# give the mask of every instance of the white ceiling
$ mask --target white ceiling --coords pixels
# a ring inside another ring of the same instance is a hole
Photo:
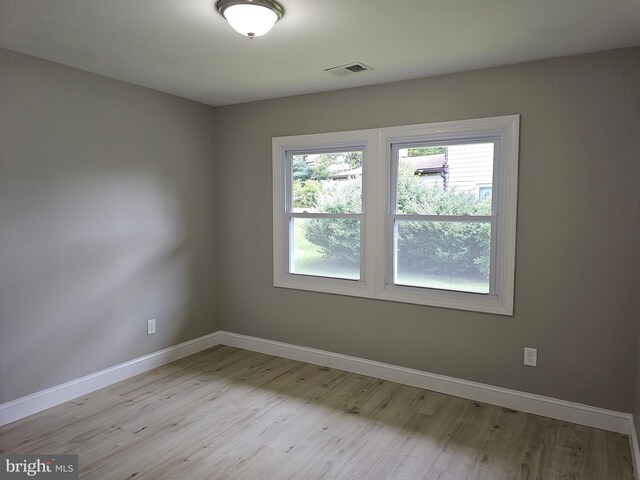
[[[250,40],[237,34],[214,9],[214,0],[0,0],[0,46],[21,52],[213,105],[224,105],[262,99],[353,87],[614,48],[640,45],[640,0],[281,0],[286,10],[285,15],[266,36]],[[341,78],[327,74],[323,69],[356,61],[363,62],[376,70]]]

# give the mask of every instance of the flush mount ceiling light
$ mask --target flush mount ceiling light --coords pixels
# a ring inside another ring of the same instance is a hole
[[[273,26],[284,14],[284,9],[282,5],[274,0],[219,0],[216,4],[217,11],[228,21],[232,28],[241,34],[247,36],[252,39],[257,36],[261,36],[269,32]]]

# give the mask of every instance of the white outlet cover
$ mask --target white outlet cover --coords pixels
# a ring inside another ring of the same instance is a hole
[[[537,365],[537,349],[533,348],[525,347],[524,350],[524,365],[529,366],[536,367]]]
[[[154,319],[149,319],[151,320],[147,320],[147,335],[151,335],[156,333],[156,320]]]

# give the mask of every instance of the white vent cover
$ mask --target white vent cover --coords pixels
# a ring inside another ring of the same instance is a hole
[[[370,70],[373,70],[373,68],[364,64],[360,62],[352,63],[334,67],[327,68],[324,71],[330,74],[338,77],[342,77]]]

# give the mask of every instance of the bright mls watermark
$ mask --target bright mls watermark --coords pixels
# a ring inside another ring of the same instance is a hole
[[[78,480],[78,455],[68,454],[62,454],[60,455],[0,455],[0,480],[38,479],[43,478],[50,480]]]

